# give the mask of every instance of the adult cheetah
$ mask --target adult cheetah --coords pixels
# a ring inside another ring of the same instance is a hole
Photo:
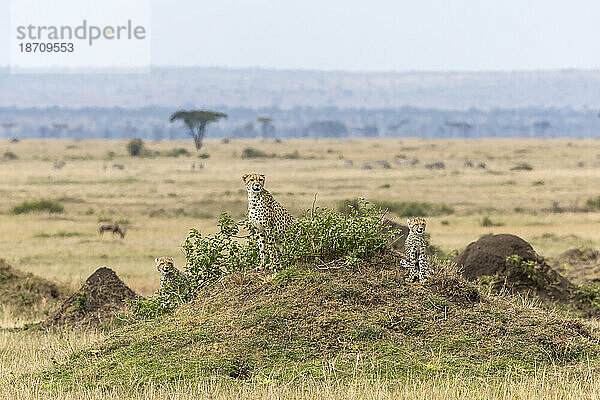
[[[267,250],[272,265],[278,265],[279,263],[277,252],[278,243],[287,230],[292,226],[293,218],[289,212],[264,188],[265,178],[264,174],[256,174],[245,174],[241,177],[246,186],[248,197],[248,215],[249,221],[255,229],[258,236],[258,242],[260,249],[261,267],[266,266],[267,254]]]

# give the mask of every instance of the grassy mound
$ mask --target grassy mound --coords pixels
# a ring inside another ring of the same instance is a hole
[[[254,379],[260,381],[291,381],[303,377],[322,379],[333,376],[344,379],[362,375],[393,379],[405,376],[460,372],[477,376],[491,376],[508,371],[528,373],[544,365],[570,365],[596,358],[600,348],[598,337],[579,321],[532,307],[525,307],[507,298],[482,296],[475,285],[451,272],[439,272],[424,284],[404,282],[405,271],[399,267],[399,253],[388,251],[352,267],[332,263],[327,270],[312,266],[292,267],[276,272],[238,272],[225,276],[218,282],[203,288],[196,299],[159,318],[132,323],[113,332],[109,338],[87,350],[74,354],[65,364],[56,366],[44,375],[56,384],[108,387],[141,382],[163,384],[176,381],[193,382],[217,375],[233,379]]]
[[[6,261],[0,259],[0,303],[4,308],[4,312],[8,312],[14,316],[20,316],[26,319],[35,319],[45,315],[57,306],[58,302],[67,294],[67,288],[60,285],[36,276],[30,273],[26,273],[18,270],[9,265]]]
[[[573,248],[566,251],[561,254],[556,258],[554,266],[559,272],[563,274],[576,284],[589,283],[599,283],[600,267],[600,253],[598,250],[586,248],[586,249]]]

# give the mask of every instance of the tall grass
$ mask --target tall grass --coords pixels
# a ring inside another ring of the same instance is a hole
[[[55,388],[51,391],[43,388],[39,380],[34,376],[28,379],[14,382],[0,382],[0,390],[5,400],[28,399],[34,400],[43,399],[82,399],[93,400],[106,399],[110,400],[125,399],[154,400],[163,399],[178,400],[199,399],[222,400],[229,399],[252,400],[266,399],[327,400],[363,399],[374,400],[394,399],[419,400],[423,399],[458,400],[535,400],[576,400],[600,398],[600,378],[591,371],[583,371],[579,373],[557,373],[546,370],[538,370],[524,376],[512,373],[500,378],[480,379],[474,377],[457,375],[453,376],[443,374],[427,379],[416,376],[409,376],[399,381],[391,382],[379,379],[375,380],[359,377],[349,382],[335,379],[335,373],[323,371],[330,376],[324,382],[301,378],[292,384],[269,382],[269,376],[253,382],[241,382],[219,379],[191,384],[182,384],[174,383],[164,386],[156,386],[151,383],[132,382],[128,387],[113,387],[101,389],[78,389],[75,381],[72,388]]]

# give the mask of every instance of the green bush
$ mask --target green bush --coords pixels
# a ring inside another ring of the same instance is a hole
[[[168,157],[191,156],[189,155],[191,155],[189,151],[188,151],[184,148],[175,148],[171,150],[165,152],[164,155]]]
[[[14,160],[18,159],[18,156],[14,153],[10,151],[6,151],[3,155],[3,159],[6,160]]]
[[[600,196],[596,197],[587,199],[585,205],[587,209],[591,211],[600,210]]]
[[[122,218],[116,219],[113,217],[101,215],[97,218],[97,223],[106,222],[113,222],[113,221],[122,226],[127,225],[131,225],[131,221],[130,220],[126,218]]]
[[[483,227],[487,227],[494,226],[494,224],[492,220],[487,216],[486,216],[481,220],[480,225]]]
[[[280,256],[283,264],[296,264],[300,262],[317,263],[325,263],[338,260],[344,262],[348,265],[354,265],[361,259],[365,259],[386,247],[391,239],[401,234],[398,230],[390,230],[384,231],[382,222],[383,212],[379,207],[371,206],[361,199],[359,208],[349,205],[350,212],[346,215],[324,208],[318,208],[295,220],[296,230],[290,230],[285,236],[281,247]]]
[[[247,159],[254,158],[272,158],[276,156],[273,154],[269,154],[260,150],[251,147],[247,147],[242,151],[241,158]]]
[[[154,296],[147,298],[137,297],[133,300],[125,300],[125,302],[133,314],[133,316],[137,319],[147,320],[156,318],[167,313],[172,310],[162,304],[160,294],[158,291]]]
[[[400,217],[424,217],[446,215],[454,214],[454,210],[452,207],[445,204],[433,204],[425,202],[405,202],[383,201],[376,201],[375,204],[382,209],[386,209]]]
[[[282,238],[278,252],[279,260],[282,266],[289,267],[303,263],[312,263],[318,265],[335,262],[341,266],[352,266],[376,253],[384,250],[392,238],[400,234],[399,230],[385,230],[382,221],[383,213],[381,209],[371,206],[362,200],[360,210],[351,206],[349,214],[343,214],[324,208],[317,208],[296,219],[294,225],[296,229],[290,229]],[[247,220],[236,223],[229,214],[223,213],[218,221],[219,230],[216,234],[204,236],[196,229],[192,229],[183,246],[187,262],[185,269],[189,281],[183,286],[168,293],[158,292],[148,300],[137,299],[130,304],[134,314],[142,318],[152,318],[165,313],[179,304],[190,301],[195,295],[199,288],[213,283],[224,275],[253,269],[260,265],[259,247],[254,234],[254,230]],[[237,240],[240,227],[244,227],[250,234],[244,243]]]
[[[526,261],[520,256],[515,254],[510,256],[506,257],[505,261],[505,265],[510,268],[517,271],[521,271],[526,274],[527,278],[533,282],[540,283],[540,273],[543,267],[543,266],[535,261]],[[509,276],[511,273],[509,269]]]
[[[194,284],[187,274],[181,277],[173,277],[174,281],[170,287],[162,287],[151,297],[147,299],[137,297],[132,301],[128,302],[130,308],[133,312],[135,316],[141,319],[151,319],[167,313],[171,311],[179,305],[190,301],[196,296],[199,286]]]
[[[600,310],[600,285],[597,283],[588,283],[581,286],[577,289],[576,294],[579,300],[584,303],[596,310]]]
[[[486,216],[481,220],[480,225],[483,227],[502,226],[503,226],[503,223],[493,222],[490,217]]]
[[[130,303],[130,307],[135,315],[142,318],[153,318],[168,312],[180,304],[190,301],[200,287],[212,283],[223,275],[256,267],[260,264],[259,248],[254,235],[250,235],[247,242],[243,243],[235,240],[241,225],[252,233],[254,232],[248,221],[235,222],[229,214],[223,213],[218,222],[219,230],[216,234],[204,236],[196,229],[191,229],[183,247],[187,262],[185,272],[190,279],[184,284],[165,292],[160,290],[153,296],[148,299],[138,298]]]
[[[62,231],[57,231],[59,232],[53,234],[49,234],[44,232],[38,233],[33,235],[33,238],[62,238],[77,237],[81,237],[86,235],[80,232]]]
[[[516,171],[522,170],[525,171],[529,171],[533,170],[533,168],[530,164],[526,163],[521,163],[511,168],[511,170]]]
[[[64,207],[57,201],[45,199],[35,201],[26,201],[12,208],[12,214],[23,214],[35,212],[63,213]]]
[[[224,273],[230,273],[243,270],[248,267],[252,268],[259,265],[259,254],[258,245],[252,233],[245,244],[235,240],[241,225],[251,232],[255,232],[247,221],[235,222],[229,214],[223,213],[218,221],[219,231],[213,235],[204,236],[196,229],[191,229],[190,233],[183,246],[184,253],[187,261],[186,271],[190,274],[198,285],[206,284],[217,279]]]
[[[300,159],[301,157],[298,151],[296,149],[294,152],[285,154],[283,156],[284,159]]]
[[[136,157],[143,156],[145,151],[144,144],[142,140],[138,138],[137,138],[130,140],[127,145],[127,150],[130,156]]]
[[[552,208],[552,212],[555,213],[563,213],[567,210],[564,209],[564,207],[561,207],[558,201],[553,201]]]

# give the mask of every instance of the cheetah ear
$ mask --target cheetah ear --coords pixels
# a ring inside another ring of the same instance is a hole
[[[410,221],[411,221],[409,217],[407,220],[407,225],[410,225]]]
[[[246,174],[242,175],[242,180],[245,182],[249,175],[250,174]]]
[[[158,257],[154,259],[155,263],[158,263]]]

